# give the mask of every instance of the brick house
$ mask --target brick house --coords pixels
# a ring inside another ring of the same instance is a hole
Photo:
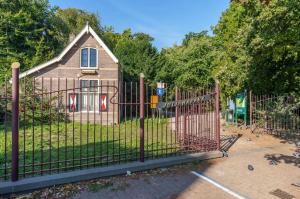
[[[64,107],[70,118],[76,121],[87,122],[87,121],[105,124],[119,123],[119,115],[117,102],[119,97],[118,86],[121,82],[121,74],[118,60],[97,34],[87,23],[81,31],[58,56],[47,62],[32,68],[20,74],[19,78],[35,78],[36,86],[42,88],[43,92],[50,96],[60,95],[59,106]]]

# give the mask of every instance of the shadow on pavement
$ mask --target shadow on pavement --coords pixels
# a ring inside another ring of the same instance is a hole
[[[221,151],[225,151],[227,152],[233,145],[242,135],[243,134],[240,134],[236,135],[223,135],[219,136],[221,137]]]
[[[280,164],[281,163],[290,164],[300,168],[300,148],[299,148],[295,150],[295,151],[292,155],[278,154],[267,154],[264,156],[269,162],[269,164],[274,165]]]

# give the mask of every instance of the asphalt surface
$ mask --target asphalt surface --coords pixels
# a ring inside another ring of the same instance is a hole
[[[173,198],[185,199],[190,198],[205,198],[209,199],[222,198],[237,198],[214,184],[196,176],[191,171],[201,172],[206,176],[235,193],[245,196],[245,198],[257,198],[261,199],[268,198],[272,198],[276,199],[281,198],[289,199],[296,198],[300,198],[300,188],[292,185],[300,181],[300,158],[294,155],[295,152],[300,152],[296,142],[290,141],[282,140],[269,135],[261,135],[253,134],[248,130],[244,130],[232,128],[226,128],[222,131],[223,137],[222,147],[228,150],[228,157],[205,161],[198,164],[190,165],[176,169],[165,169],[167,172],[150,173],[146,175],[142,174],[135,177],[121,177],[114,181],[111,186],[94,191],[84,191],[74,196],[77,199],[111,198],[109,199],[120,198],[158,199]]]

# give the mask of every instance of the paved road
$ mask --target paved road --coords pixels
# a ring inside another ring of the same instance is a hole
[[[171,168],[164,172],[140,174],[135,177],[120,177],[113,181],[113,185],[93,192],[89,191],[85,191],[75,196],[76,199],[85,198],[91,199],[96,198],[137,198],[141,199],[146,198],[156,198],[160,199],[171,198],[187,199],[194,198],[235,198],[214,185],[192,174],[192,170],[199,171],[232,190],[248,198],[270,199],[279,199],[279,194],[284,198],[300,198],[300,188],[290,184],[300,181],[300,158],[293,156],[293,153],[300,152],[300,147],[294,143],[278,139],[268,135],[255,135],[246,130],[230,129],[222,130],[223,135],[234,135],[237,139],[235,143],[230,138],[227,144],[223,143],[227,147],[233,144],[229,151],[229,157],[213,160],[203,162],[199,164],[193,164],[177,168]],[[248,165],[252,165],[254,169],[253,171],[248,170]],[[241,137],[237,138],[238,133],[242,133]],[[280,193],[275,196],[275,195],[270,193]]]
[[[138,179],[132,179],[124,181],[122,180],[118,182],[114,183],[112,187],[96,192],[84,192],[74,198],[88,199],[99,198],[108,198],[113,199],[117,198],[124,199],[173,199],[177,198],[181,199],[186,198],[218,198],[223,199],[232,198],[232,197],[213,185],[209,183],[186,171],[182,173],[166,176],[145,176]]]

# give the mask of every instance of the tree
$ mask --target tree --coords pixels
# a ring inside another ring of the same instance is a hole
[[[98,15],[96,14],[81,10],[81,9],[71,8],[69,8],[65,9],[57,9],[56,16],[63,21],[64,27],[60,27],[64,29],[64,38],[67,43],[69,39],[69,36],[74,36],[78,34],[86,24],[87,22],[94,29],[97,34],[102,35],[103,31],[100,23],[100,19]]]
[[[222,16],[218,24],[214,29],[216,40],[215,40],[218,51],[215,61],[215,69],[214,73],[221,83],[223,97],[230,96],[245,89],[251,90],[255,93],[275,94],[292,93],[299,93],[300,89],[300,67],[299,51],[300,47],[299,43],[300,35],[300,2],[296,0],[280,0],[266,1],[250,0],[243,2],[233,2],[230,7]]]
[[[57,8],[51,8],[47,0],[41,0],[39,1],[35,0],[29,1],[13,0],[9,1],[5,0],[0,0],[0,61],[1,65],[0,81],[3,81],[4,76],[11,74],[10,64],[14,61],[19,61],[21,64],[21,70],[26,70],[37,64],[52,58],[59,50],[63,42],[61,35],[61,30],[56,27],[60,22],[54,15]]]
[[[251,58],[248,53],[246,43],[250,32],[253,19],[257,16],[261,8],[261,3],[255,0],[250,0],[244,3],[238,2],[232,2],[229,8],[223,14],[218,23],[214,28],[215,38],[214,42],[217,50],[214,60],[214,75],[220,82],[222,102],[226,101],[226,98],[244,90],[249,88],[248,84],[249,82],[249,69],[251,67]]]
[[[160,63],[161,68],[159,73],[157,74],[156,79],[158,81],[162,81],[170,84],[174,84],[178,87],[188,89],[192,88],[207,87],[213,84],[212,68],[213,56],[214,47],[212,41],[213,38],[207,35],[207,32],[203,32],[199,33],[189,33],[183,41],[183,45],[179,46],[175,46],[171,48],[162,50],[160,57]]]
[[[297,93],[299,96],[300,88],[300,18],[300,2],[297,0],[273,0],[268,5],[263,8],[257,17],[253,21],[249,34],[247,43],[249,56],[251,57],[251,67],[249,73],[250,87],[254,92],[273,93],[279,94],[286,93]]]
[[[157,67],[156,62],[158,57],[158,53],[156,48],[152,44],[153,38],[146,34],[142,33],[138,33],[132,34],[131,30],[127,29],[121,34],[119,40],[118,38],[117,43],[115,46],[114,51],[116,55],[119,59],[121,65],[124,78],[125,81],[137,81],[140,73],[145,73],[145,79],[149,82],[153,82]]]

